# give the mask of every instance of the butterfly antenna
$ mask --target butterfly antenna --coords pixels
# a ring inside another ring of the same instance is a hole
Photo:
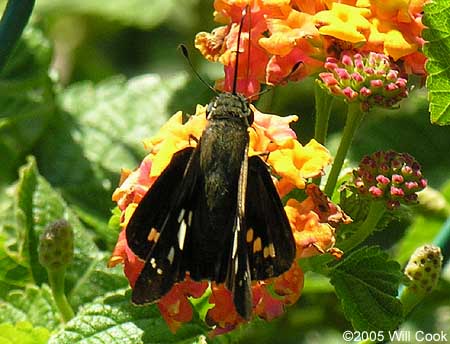
[[[237,86],[237,82],[238,72],[237,74],[239,63],[240,43],[242,31],[242,29],[245,17],[247,13],[248,5],[243,9],[242,14],[242,16],[240,22],[237,41],[237,46],[235,64],[235,72],[233,81],[232,94],[236,94]]]
[[[219,93],[216,89],[206,82],[196,70],[193,65],[191,60],[189,54],[187,47],[183,44],[181,44],[177,47],[181,50],[181,52],[187,61],[191,69],[198,79],[207,87],[216,94],[220,94]]]

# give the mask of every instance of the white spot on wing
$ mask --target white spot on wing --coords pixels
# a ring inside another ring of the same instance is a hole
[[[188,216],[188,226],[191,226],[192,222],[193,212],[191,211],[189,211]]]
[[[151,258],[150,262],[153,269],[157,268],[156,267],[156,263],[155,258]]]
[[[170,249],[167,257],[171,265],[173,263],[174,255],[175,251],[174,253],[174,248],[173,245]]]
[[[183,219],[180,225],[180,228],[178,232],[178,241],[180,250],[183,250],[186,233],[187,226],[185,221]]]
[[[183,207],[183,210],[182,208],[178,217],[178,223],[182,223],[181,222],[183,218],[185,213],[185,209]]]
[[[157,270],[157,274],[161,275],[163,272],[159,267]]]

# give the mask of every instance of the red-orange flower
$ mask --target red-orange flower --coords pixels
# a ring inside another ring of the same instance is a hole
[[[202,296],[208,287],[208,282],[196,282],[187,277],[185,281],[175,284],[169,292],[161,298],[158,304],[159,309],[164,319],[172,332],[176,332],[184,322],[188,322],[192,319],[193,313],[192,307],[188,299],[190,297],[198,298]]]
[[[269,321],[282,315],[286,306],[293,304],[299,299],[303,287],[304,277],[302,270],[295,261],[289,270],[277,277],[266,281],[258,281],[252,285],[253,305],[253,314],[261,318]],[[213,334],[215,335],[227,332],[235,328],[244,321],[236,311],[232,299],[231,292],[222,285],[213,284],[212,291],[209,302],[215,306],[208,310],[206,318],[209,325],[215,327]]]
[[[225,80],[218,83],[219,88],[230,92],[233,87],[233,79],[237,77],[237,92],[250,97],[256,96],[259,91],[261,83],[272,84],[284,83],[288,80],[298,80],[319,69],[322,64],[312,56],[320,52],[313,44],[319,37],[310,14],[297,11],[292,8],[289,1],[225,0],[216,0],[214,4],[216,21],[227,24],[227,28],[220,31],[222,39],[218,39],[215,31],[211,34],[202,32],[197,35],[195,42],[196,47],[210,60],[219,61],[225,66]],[[239,36],[239,65],[236,67],[236,57],[237,45]],[[247,12],[243,18],[244,8]],[[242,21],[242,29],[239,28]],[[220,48],[218,42],[222,43]]]
[[[216,29],[211,33],[200,32],[196,37],[195,45],[208,60],[221,62],[225,69],[225,79],[218,82],[216,87],[228,91],[232,91],[234,78],[237,77],[237,91],[249,97],[256,97],[261,84],[275,85],[300,80],[309,75],[319,72],[327,56],[338,57],[343,50],[350,50],[354,53],[376,52],[382,53],[396,61],[401,60],[406,73],[411,74],[425,75],[424,64],[425,58],[421,51],[424,41],[422,37],[422,11],[425,0],[403,0],[385,1],[377,0],[316,1],[216,0],[214,16],[217,21],[225,25]],[[236,65],[238,33],[240,32],[239,57],[239,66]]]
[[[315,184],[309,184],[306,190],[308,196],[304,201],[300,202],[294,199],[289,199],[285,207],[285,210],[292,227],[297,247],[297,258],[304,258],[323,253],[333,248],[335,241],[335,229],[340,223],[349,224],[351,220],[340,208],[329,200],[320,190]]]

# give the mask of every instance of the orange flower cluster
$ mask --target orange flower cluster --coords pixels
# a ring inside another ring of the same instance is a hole
[[[314,0],[304,1],[294,0],[215,0],[214,5],[215,10],[214,15],[216,21],[225,25],[215,29],[211,33],[201,32],[196,35],[195,45],[208,60],[221,62],[225,68],[225,79],[218,83],[217,87],[231,92],[234,77],[237,72],[238,87],[237,91],[249,97],[253,97],[258,93],[261,83],[272,85],[283,83],[289,80],[296,81],[321,70],[325,58],[331,56],[339,58],[340,52],[346,50],[357,52],[374,52],[383,53],[396,61],[403,61],[405,73],[424,75],[425,56],[420,52],[424,42],[421,36],[423,28],[422,20],[422,9],[426,0],[397,0],[391,1],[369,0],[345,0],[340,1]],[[239,66],[235,66],[238,35],[242,23],[239,48]],[[245,9],[247,14],[242,17]]]
[[[123,228],[109,263],[111,267],[123,262],[126,275],[132,287],[145,263],[136,257],[127,245],[125,234],[126,225],[143,196],[169,163],[174,153],[188,146],[197,145],[194,137],[199,139],[206,124],[205,107],[198,105],[196,115],[190,117],[186,123],[182,123],[182,115],[179,111],[167,122],[155,136],[144,143],[150,152],[144,159],[139,168],[134,171],[123,171],[121,184],[112,195],[122,213],[120,222]],[[313,140],[303,147],[296,139],[295,132],[289,127],[289,123],[298,120],[296,116],[281,117],[262,113],[253,107],[255,121],[249,131],[250,140],[249,155],[269,154],[267,162],[280,179],[273,179],[281,195],[285,195],[294,188],[306,189],[306,179],[320,175],[325,167],[331,160],[328,150]],[[341,221],[342,214],[320,191],[316,186],[308,186],[306,192],[309,197],[301,203],[291,199],[285,208],[294,232],[299,258],[325,252],[334,245],[334,226]],[[300,296],[303,285],[303,273],[295,261],[290,270],[279,276],[270,280],[256,282],[253,286],[253,315],[269,320],[281,314],[285,306],[294,303]],[[183,322],[189,321],[192,317],[192,310],[188,297],[200,297],[208,287],[208,283],[192,281],[187,275],[186,280],[175,285],[158,303],[159,309],[172,331],[176,331]],[[209,302],[215,305],[208,311],[206,319],[208,323],[215,326],[215,333],[219,333],[232,329],[244,320],[237,314],[229,292],[224,286],[212,283]]]

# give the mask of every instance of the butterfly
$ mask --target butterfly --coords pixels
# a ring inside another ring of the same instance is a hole
[[[253,113],[247,99],[236,92],[236,81],[231,92],[219,93],[208,105],[206,110],[207,124],[195,148],[189,147],[175,153],[170,162],[145,195],[135,210],[126,227],[127,244],[134,254],[146,262],[132,290],[132,302],[140,305],[156,302],[172,288],[174,284],[184,280],[187,274],[194,280],[207,280],[225,284],[226,288],[231,291],[236,311],[245,319],[250,319],[252,311],[251,282],[278,276],[290,268],[295,257],[295,244],[290,225],[266,163],[260,156],[248,157],[249,143],[249,129],[253,122]]]

